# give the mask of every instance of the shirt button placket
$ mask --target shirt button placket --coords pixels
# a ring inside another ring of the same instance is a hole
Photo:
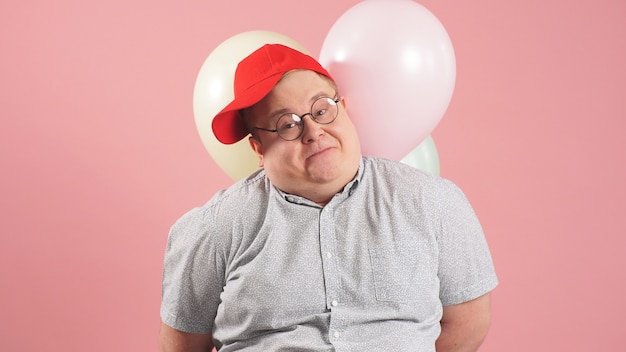
[[[339,279],[336,265],[334,252],[335,248],[335,231],[333,219],[333,211],[331,206],[327,205],[320,211],[320,248],[323,255],[323,268],[326,287],[327,306],[331,311],[329,334],[332,339],[339,339],[342,327],[337,324],[342,319],[337,317],[337,313],[334,308],[338,307],[339,303]]]

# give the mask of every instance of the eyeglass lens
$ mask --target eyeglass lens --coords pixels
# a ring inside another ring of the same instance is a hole
[[[311,112],[301,116],[291,113],[281,115],[277,122],[276,129],[280,137],[286,140],[292,140],[298,138],[301,134],[304,128],[303,118],[307,115],[311,115],[312,119],[321,124],[328,124],[334,121],[338,114],[338,109],[337,102],[331,98],[327,97],[321,97],[312,104]]]

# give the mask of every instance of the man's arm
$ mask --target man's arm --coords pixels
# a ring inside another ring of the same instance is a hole
[[[437,352],[471,352],[476,351],[483,341],[486,336],[490,326],[491,320],[491,311],[490,294],[488,293],[470,301],[458,304],[443,307],[443,315],[441,321],[441,333],[436,343],[436,348]]]
[[[204,334],[188,333],[177,330],[163,323],[162,322],[160,330],[160,346],[161,352],[209,352],[213,350],[212,334]]]

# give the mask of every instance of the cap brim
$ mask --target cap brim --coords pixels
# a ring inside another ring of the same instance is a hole
[[[233,144],[244,138],[249,132],[238,110],[250,107],[263,99],[273,88],[283,75],[281,74],[275,74],[247,89],[223,109],[213,118],[212,125],[213,133],[220,142],[224,144]]]

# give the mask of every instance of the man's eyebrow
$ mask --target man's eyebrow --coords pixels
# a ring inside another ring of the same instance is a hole
[[[331,95],[326,91],[321,90],[316,93],[318,94],[313,95],[309,102],[312,104],[314,101],[322,97],[327,97],[334,98],[334,95]],[[336,96],[336,93],[335,94]]]
[[[271,121],[276,118],[286,113],[291,113],[291,111],[289,109],[285,108],[281,108],[279,109],[274,111],[267,115],[268,120]]]
[[[282,115],[288,113],[292,113],[297,114],[297,113],[289,109],[285,108],[280,108],[278,109],[273,111],[267,115],[267,117],[269,121]],[[328,94],[329,93],[323,90],[320,90],[309,99],[309,103],[312,104],[318,99],[322,97],[331,97],[332,99],[332,96]]]

